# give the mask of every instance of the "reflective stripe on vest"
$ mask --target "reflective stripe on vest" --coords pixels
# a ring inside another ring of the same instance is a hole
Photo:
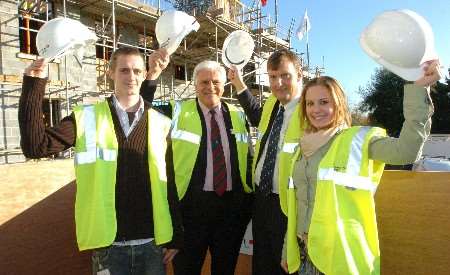
[[[371,178],[362,176],[359,175],[361,166],[362,158],[362,152],[361,148],[363,147],[364,139],[370,129],[369,127],[361,127],[356,135],[352,139],[349,156],[347,162],[346,173],[342,172],[336,171],[332,168],[320,168],[318,172],[318,180],[332,180],[336,184],[351,188],[365,190],[372,192],[374,194],[378,186],[372,182]]]
[[[174,129],[171,135],[172,139],[178,139],[182,140],[196,144],[200,144],[200,136],[194,134],[186,131]]]
[[[178,125],[179,117],[181,113],[181,107],[182,102],[178,101],[177,101],[171,106],[173,106],[172,125],[172,130],[171,135],[172,139],[177,139],[182,140],[199,145],[200,144],[201,136],[190,132],[178,129]]]
[[[370,192],[375,193],[377,186],[372,182],[370,178],[335,171],[332,167],[329,169],[319,169],[318,174],[318,180],[327,180],[332,181],[336,184],[351,188],[370,191]]]
[[[83,119],[85,139],[86,152],[76,152],[74,158],[75,164],[78,165],[83,164],[92,163],[99,159],[106,161],[115,161],[117,158],[117,151],[104,148],[97,148],[96,143],[96,138],[97,134],[96,131],[95,109],[93,105],[89,105],[84,107],[84,114]]]
[[[298,142],[296,143],[284,143],[283,146],[282,151],[288,153],[293,154],[296,150],[299,144]]]
[[[112,150],[101,148],[96,148],[88,147],[86,152],[80,152],[75,154],[74,160],[76,165],[91,163],[95,162],[97,158],[106,161],[115,161],[117,158],[117,152],[116,150]]]
[[[248,134],[234,133],[235,138],[237,142],[248,143]]]
[[[362,161],[362,152],[361,148],[363,148],[364,139],[369,131],[371,127],[361,127],[356,135],[354,135],[352,139],[349,157],[347,163],[346,173],[348,174],[355,175],[359,175]]]
[[[258,129],[257,136],[257,140],[260,141],[261,141],[265,133],[264,131],[259,131]]]

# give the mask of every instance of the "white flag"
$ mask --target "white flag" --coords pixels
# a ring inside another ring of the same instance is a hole
[[[298,28],[296,33],[299,40],[302,40],[304,36],[311,28],[309,19],[307,14],[307,10],[305,10],[305,11],[302,23],[300,25]]]

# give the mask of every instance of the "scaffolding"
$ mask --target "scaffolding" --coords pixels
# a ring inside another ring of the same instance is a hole
[[[263,53],[269,53],[278,48],[291,48],[290,40],[292,35],[291,26],[288,31],[278,26],[277,15],[273,18],[262,13],[260,1],[254,1],[249,7],[238,0],[215,0],[205,14],[200,14],[196,16],[201,26],[199,31],[187,37],[182,45],[171,57],[171,63],[184,66],[184,83],[175,80],[173,75],[168,79],[161,79],[159,87],[159,99],[165,101],[171,99],[188,98],[194,96],[189,79],[189,72],[195,65],[204,60],[213,60],[220,61],[221,47],[227,35],[234,30],[243,30],[249,32],[256,42],[255,57],[264,57]],[[97,90],[101,93],[107,93],[111,91],[111,86],[106,75],[108,61],[110,53],[117,47],[126,46],[137,48],[143,52],[145,59],[157,48],[154,26],[163,9],[160,0],[102,0],[98,1],[88,0],[61,0],[63,16],[67,16],[67,7],[79,9],[81,13],[94,19],[94,25],[89,26],[97,35],[99,39],[95,46],[100,48],[101,56],[96,58],[97,72],[103,79],[97,83]],[[29,16],[38,9],[46,9],[46,19],[49,19],[48,1],[19,1],[18,8],[26,6],[19,15],[28,22],[32,20],[46,22]],[[131,43],[121,41],[122,34],[118,32],[118,26],[131,26],[140,34],[138,41]],[[257,70],[254,66],[258,66],[253,59],[246,70],[248,77],[252,77]],[[38,32],[28,26],[20,27],[31,32]],[[264,87],[256,82],[261,96]]]
[[[113,89],[111,81],[106,77],[110,53],[119,46],[127,46],[139,49],[143,53],[145,60],[158,46],[155,34],[155,23],[164,10],[171,8],[158,0],[17,0],[17,16],[20,21],[19,32],[24,32],[25,46],[21,51],[31,59],[35,58],[33,38],[41,25],[55,17],[62,16],[89,22],[84,24],[95,32],[98,38],[95,53],[95,62],[97,81],[95,91],[82,90],[79,83],[69,83],[68,78],[67,56],[56,61],[62,80],[51,81],[47,87],[46,96],[52,109],[52,100],[58,100],[64,107],[65,115],[69,114],[73,105],[95,98],[103,98],[110,94]],[[181,73],[177,79],[172,72],[164,72],[160,77],[155,100],[163,103],[173,99],[195,98],[195,92],[190,79],[194,66],[203,60],[215,60],[220,62],[221,50],[223,42],[230,32],[237,30],[247,31],[255,41],[254,57],[244,69],[244,79],[253,83],[249,86],[262,105],[264,92],[268,92],[267,83],[263,84],[257,75],[264,60],[276,49],[284,48],[291,49],[291,41],[293,21],[287,30],[278,25],[277,13],[274,17],[263,14],[260,1],[254,0],[249,6],[238,0],[213,0],[206,13],[194,15],[201,26],[198,32],[189,34],[171,58],[172,68],[177,67]],[[0,78],[0,87],[21,85],[20,75],[13,82]],[[226,83],[224,98],[231,103],[236,103],[232,96],[232,85]],[[136,35],[134,41],[129,41],[123,38],[129,33],[124,33],[123,28],[132,28]],[[16,153],[17,147],[10,152],[4,148],[0,155]],[[49,65],[49,79],[52,78]],[[50,124],[54,120],[50,116]]]

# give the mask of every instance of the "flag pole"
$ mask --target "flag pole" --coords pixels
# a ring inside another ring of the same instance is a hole
[[[278,0],[275,0],[275,28],[275,37],[277,37],[278,33],[277,35],[278,27]],[[277,41],[279,40],[275,39],[275,49],[277,49]]]
[[[310,63],[309,48],[309,38],[308,23],[309,23],[307,19],[306,21],[306,46],[307,62],[307,71],[309,72],[310,67]]]

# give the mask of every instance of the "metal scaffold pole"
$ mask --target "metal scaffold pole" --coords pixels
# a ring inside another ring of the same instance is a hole
[[[220,61],[219,60],[219,56],[218,43],[218,28],[216,24],[215,26],[215,40],[216,56],[216,62]]]
[[[278,43],[277,38],[278,22],[278,0],[275,0],[275,49],[277,49]]]
[[[70,102],[68,94],[68,84],[67,65],[67,56],[64,56],[64,65],[65,83],[65,89],[66,107],[66,115],[67,117],[70,113]],[[67,17],[66,8],[66,0],[64,0],[63,3],[63,9],[64,17]]]
[[[262,31],[263,33],[262,26],[262,20],[261,7],[261,3],[259,3],[258,6],[258,27],[259,31],[258,40],[259,44],[258,51],[259,56],[261,57],[262,49]],[[263,88],[261,84],[260,77],[259,75],[258,80],[259,99],[259,105],[262,106],[263,96]],[[261,64],[257,65],[260,66],[260,65]]]
[[[106,27],[105,26],[104,14],[102,14],[102,34],[103,38],[102,40],[103,44],[102,49],[103,49],[102,53],[103,63],[103,84],[104,84],[103,88],[103,92],[106,92],[107,90],[107,63],[106,59],[107,55],[106,52],[107,48],[105,46],[107,42],[107,41],[104,35],[103,34]]]
[[[117,48],[116,33],[116,28],[115,11],[115,0],[112,0],[112,27],[113,45],[113,50],[114,52]]]

